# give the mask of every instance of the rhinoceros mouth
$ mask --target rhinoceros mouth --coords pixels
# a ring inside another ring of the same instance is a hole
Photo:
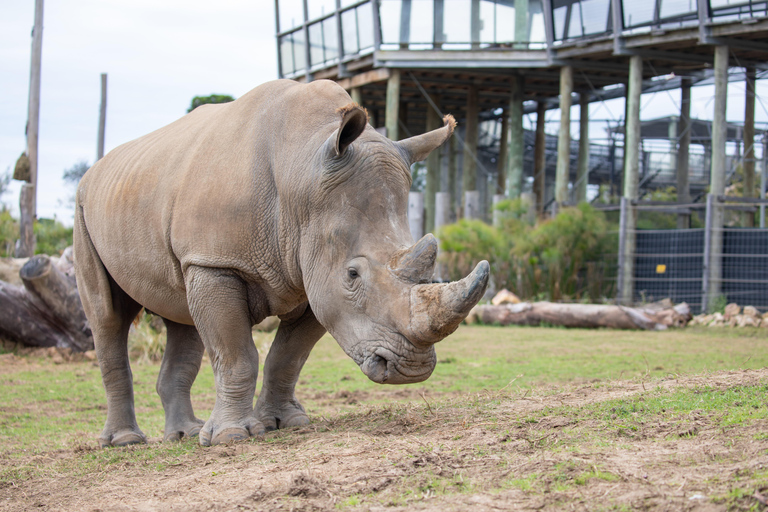
[[[365,375],[374,382],[382,384],[400,384],[422,382],[430,376],[434,368],[434,357],[428,357],[422,362],[416,362],[412,365],[402,363],[404,358],[385,348],[378,342],[378,346],[365,357],[359,365]]]

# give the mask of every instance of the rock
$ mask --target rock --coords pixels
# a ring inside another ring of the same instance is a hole
[[[711,317],[706,326],[713,327],[725,326],[725,316],[720,313],[715,313],[709,316]]]
[[[502,289],[492,298],[491,303],[496,306],[503,304],[517,304],[522,302],[521,299],[512,292],[506,289]]]
[[[96,361],[97,359],[96,353],[95,350],[90,350],[83,353],[83,356],[86,360],[91,361]]]
[[[748,316],[754,319],[761,319],[761,315],[757,309],[755,307],[751,306],[746,306],[743,311],[743,315]]]
[[[759,327],[761,319],[759,317],[757,318],[747,315],[738,315],[738,320],[737,327]]]
[[[734,303],[730,303],[725,307],[725,311],[724,313],[725,319],[729,319],[741,313],[741,308],[738,304]]]

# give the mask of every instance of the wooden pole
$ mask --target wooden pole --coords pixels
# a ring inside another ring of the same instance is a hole
[[[33,256],[35,249],[35,243],[33,231],[34,222],[36,218],[36,189],[38,173],[38,143],[42,47],[44,0],[35,0],[35,16],[31,56],[30,78],[27,133],[27,154],[30,165],[30,176],[29,183],[23,185],[20,200],[20,237],[16,249],[16,258]]]
[[[546,105],[542,100],[537,103],[536,126],[534,156],[534,171],[533,191],[535,198],[536,212],[539,217],[543,216],[545,201],[546,171],[546,138],[545,127]]]
[[[504,109],[502,115],[502,119],[499,149],[499,155],[497,163],[497,183],[495,193],[498,194],[502,194],[506,190],[507,176],[507,171],[509,156],[510,137],[509,128],[509,109]]]
[[[524,171],[524,138],[523,121],[524,79],[522,75],[512,76],[511,85],[512,83],[509,110],[509,125],[510,141],[508,159],[508,188],[506,191],[507,197],[514,199],[519,197],[522,191],[522,186]],[[503,194],[505,191],[503,188],[499,193]]]
[[[385,123],[388,138],[394,141],[399,140],[399,125],[398,125],[400,105],[400,91],[401,77],[399,69],[392,69],[387,84],[386,102]]]
[[[422,193],[418,192],[409,192],[408,214],[409,226],[411,234],[414,240],[417,241],[423,237],[424,233],[424,198]]]
[[[514,34],[515,44],[515,48],[527,50],[529,41],[528,31],[529,23],[529,0],[514,0],[515,16],[515,30]]]
[[[440,174],[441,162],[439,148],[431,152],[427,158],[427,172],[425,190],[426,226],[426,232],[433,232],[435,228],[435,200],[436,194],[440,189]],[[432,104],[428,104],[427,107],[426,131],[429,132],[437,129],[442,126],[442,121],[441,117]],[[439,109],[440,99],[436,96],[432,96],[432,100]]]
[[[572,103],[571,95],[573,91],[573,70],[571,66],[563,66],[560,71],[560,110],[561,114],[558,141],[556,170],[555,199],[559,206],[568,201],[568,190],[570,158],[570,111]]]
[[[477,165],[476,161],[477,155],[478,133],[478,91],[476,86],[471,86],[467,95],[467,99],[465,133],[465,148],[463,162],[463,189],[464,193],[477,190]]]
[[[726,162],[726,142],[727,130],[726,119],[729,47],[721,45],[715,47],[714,74],[715,96],[712,132],[712,150],[711,163],[710,194],[716,197],[724,194],[725,186]],[[711,240],[708,273],[708,288],[706,292],[710,309],[721,290],[723,243],[723,233],[722,229],[724,218],[723,208],[719,202],[713,201],[711,217]]]
[[[448,156],[448,181],[447,186],[450,197],[450,203],[451,221],[458,218],[458,214],[457,212],[459,208],[457,197],[462,197],[460,194],[457,196],[457,177],[458,173],[457,154],[459,150],[459,146],[458,138],[455,134],[449,141]]]
[[[681,111],[678,126],[678,146],[676,162],[677,184],[677,194],[678,202],[683,203],[690,203],[689,166],[689,162],[691,135],[691,122],[690,118],[691,92],[692,80],[689,78],[684,78],[681,83]],[[690,214],[682,213],[678,215],[677,226],[680,230],[690,228]]]
[[[582,92],[580,95],[580,123],[579,146],[576,189],[576,203],[587,202],[587,187],[589,179],[589,159],[590,155],[589,132],[589,100],[588,93]]]
[[[107,95],[107,73],[101,73],[101,95],[100,114],[98,135],[97,156],[97,160],[101,159],[104,155],[106,115]]]
[[[755,154],[754,150],[755,128],[755,87],[756,71],[754,67],[746,68],[746,85],[745,110],[743,136],[744,156],[743,162],[744,180],[744,197],[755,197]],[[750,227],[754,227],[755,214],[751,212],[745,212],[745,226]]]

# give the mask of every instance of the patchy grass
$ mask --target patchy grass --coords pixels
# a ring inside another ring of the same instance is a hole
[[[150,445],[98,450],[95,441],[105,418],[105,399],[97,365],[89,362],[54,364],[52,359],[4,354],[0,362],[0,509],[19,510],[40,507],[68,510],[87,508],[249,509],[364,510],[379,507],[395,510],[567,509],[575,502],[590,510],[685,509],[698,504],[724,510],[758,509],[754,494],[768,483],[768,378],[766,340],[759,331],[698,330],[655,333],[523,328],[464,327],[437,347],[439,365],[431,379],[415,386],[387,387],[370,383],[330,337],[324,337],[310,356],[296,393],[314,420],[310,426],[280,431],[231,446],[201,448],[194,439],[171,444],[160,443],[164,417],[154,386],[159,365],[142,356],[133,364],[138,422],[151,441]],[[192,390],[197,415],[205,418],[215,402],[215,388],[210,365],[206,362]],[[257,345],[266,349],[273,335],[258,334]]]

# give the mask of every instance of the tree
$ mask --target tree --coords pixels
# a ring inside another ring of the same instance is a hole
[[[235,98],[229,95],[217,94],[212,94],[208,96],[196,96],[192,99],[190,107],[187,111],[188,113],[200,106],[204,104],[217,104],[231,102],[235,100]]]
[[[77,185],[82,177],[89,168],[90,166],[87,161],[81,160],[75,164],[70,168],[65,170],[62,177],[64,181],[70,184]]]

